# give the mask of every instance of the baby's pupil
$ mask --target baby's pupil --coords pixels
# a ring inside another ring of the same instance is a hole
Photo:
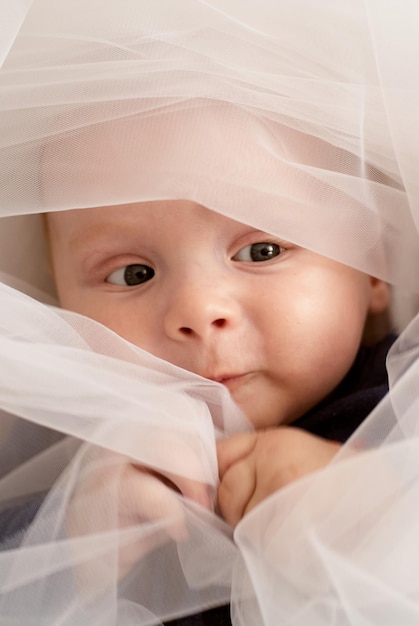
[[[276,244],[270,243],[258,243],[253,245],[251,251],[251,256],[252,260],[256,262],[261,261],[268,260],[278,255],[280,251],[280,247]]]
[[[138,264],[133,264],[126,267],[124,274],[124,279],[127,285],[137,285],[151,279],[154,275],[154,270],[146,265]]]

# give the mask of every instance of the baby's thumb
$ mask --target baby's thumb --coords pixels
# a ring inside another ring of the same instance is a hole
[[[202,506],[207,509],[212,510],[214,509],[214,490],[210,488],[210,486],[205,483],[182,476],[176,475],[169,475],[168,477],[183,496],[188,499]]]

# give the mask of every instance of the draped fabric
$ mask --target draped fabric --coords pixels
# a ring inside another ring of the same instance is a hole
[[[40,506],[29,527],[3,540],[0,556],[0,612],[3,624],[149,625],[230,602],[234,625],[274,624],[349,625],[418,624],[419,618],[417,519],[419,508],[418,371],[419,321],[415,318],[405,329],[417,302],[419,249],[419,118],[417,27],[419,7],[413,0],[292,1],[182,0],[2,0],[0,35],[0,309],[1,509],[35,500]],[[93,320],[59,308],[50,271],[43,212],[169,199],[189,200],[392,283],[400,335],[388,358],[390,392],[327,468],[277,492],[242,519],[234,532],[214,511],[218,477],[215,442],[221,437],[252,428],[223,386],[153,357]],[[213,507],[200,506],[159,482],[162,498],[155,498],[156,471],[206,483]],[[132,462],[150,469],[140,494],[134,492],[130,477]],[[120,498],[141,500],[142,509],[134,519],[119,510]]]

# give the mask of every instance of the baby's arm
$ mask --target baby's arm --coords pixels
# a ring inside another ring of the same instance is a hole
[[[234,527],[246,513],[271,494],[297,479],[327,465],[339,450],[340,444],[323,439],[299,429],[291,427],[281,427],[257,432],[239,434],[218,442],[218,455],[220,482],[218,493],[218,505],[223,518]]]

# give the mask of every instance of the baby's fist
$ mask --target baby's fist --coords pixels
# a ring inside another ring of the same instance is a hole
[[[276,491],[297,479],[327,465],[339,450],[340,444],[323,439],[299,429],[291,427],[281,427],[274,429],[236,435],[219,442],[217,447],[220,481],[218,492],[218,505],[223,518],[234,527],[241,518],[259,503]]]

